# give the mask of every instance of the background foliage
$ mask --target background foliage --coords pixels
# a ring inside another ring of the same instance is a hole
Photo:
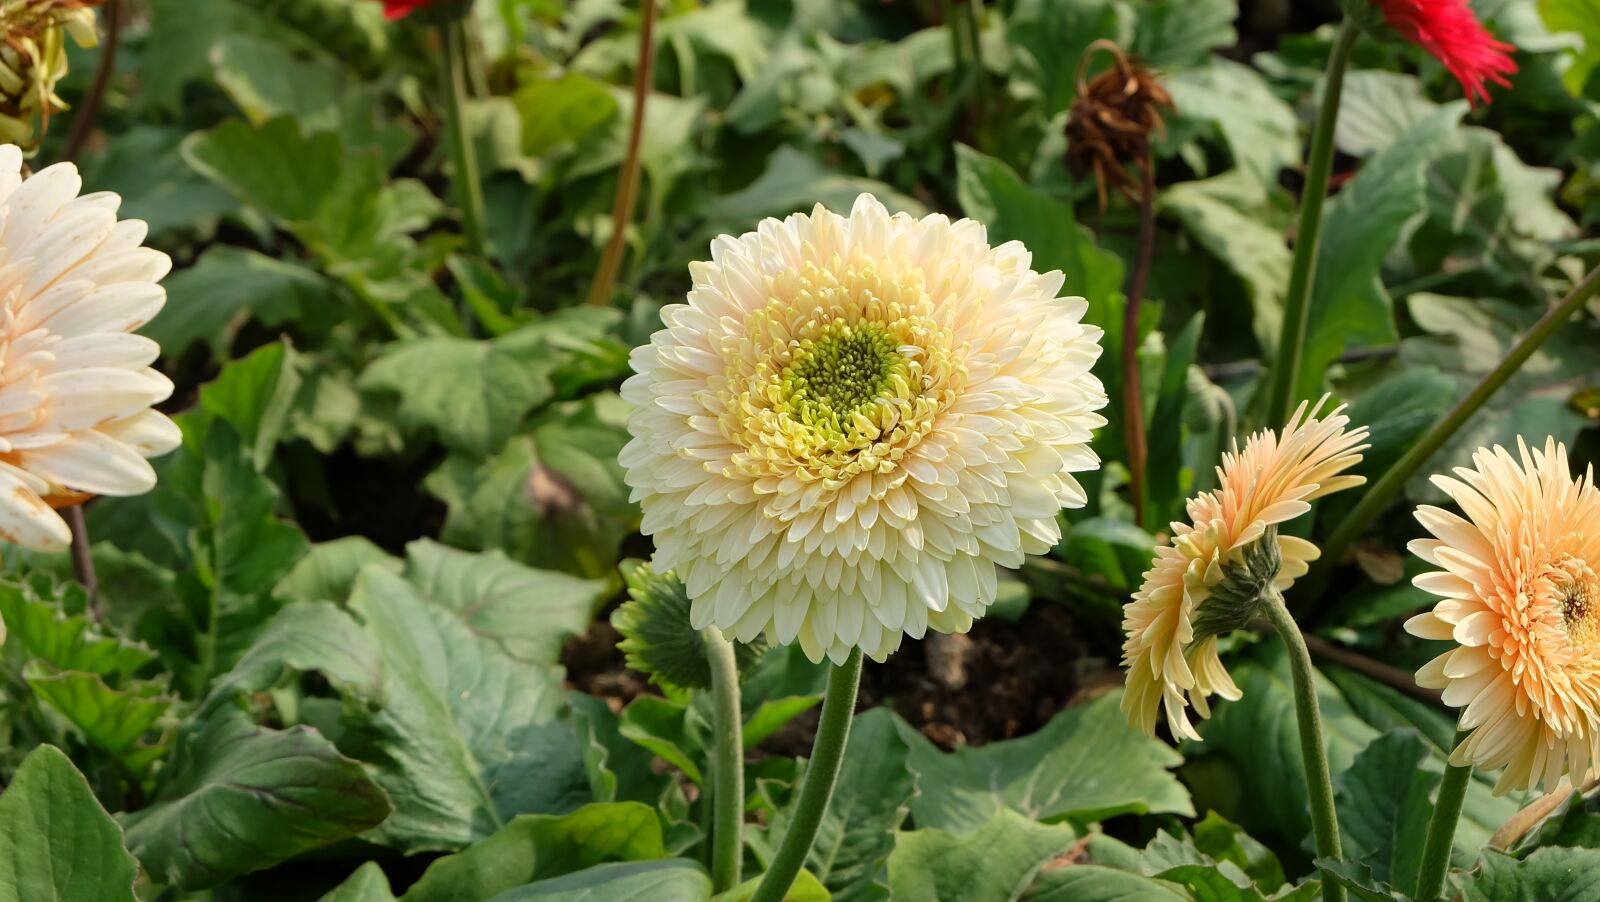
[[[604,614],[623,594],[619,563],[649,554],[617,463],[627,411],[615,388],[713,235],[869,190],[895,209],[968,215],[1032,249],[1038,269],[1060,268],[1107,334],[1099,375],[1119,398],[1122,290],[1138,213],[1116,198],[1105,211],[1061,163],[1081,48],[1110,37],[1159,70],[1178,107],[1158,141],[1158,246],[1137,347],[1150,435],[1150,528],[1181,516],[1185,496],[1211,486],[1218,449],[1262,422],[1255,392],[1278,335],[1306,124],[1337,4],[1218,0],[993,0],[964,54],[933,0],[662,0],[642,157],[644,183],[615,308],[581,305],[606,238],[631,107],[640,12],[616,0],[479,0],[471,132],[483,162],[492,260],[465,256],[449,198],[427,30],[385,23],[379,4],[341,0],[145,0],[133,4],[114,89],[83,167],[88,188],[115,191],[177,263],[166,309],[146,331],[163,345],[185,439],[149,496],[89,507],[106,622],[91,623],[64,557],[8,555],[0,744],[0,899],[132,899],[190,900],[707,899],[701,797],[710,707],[703,694],[647,688],[624,670]],[[851,737],[841,785],[796,900],[1301,900],[1315,895],[1287,667],[1273,644],[1239,640],[1231,666],[1246,698],[1220,708],[1199,742],[1177,748],[1126,733],[1113,696],[1121,602],[1138,583],[1156,538],[1133,523],[1117,404],[1096,444],[1105,464],[1061,546],[1020,573],[971,641],[912,648],[867,676],[871,703]],[[1363,473],[1381,473],[1600,255],[1600,26],[1587,0],[1476,0],[1476,11],[1519,52],[1515,87],[1470,110],[1441,66],[1409,49],[1363,39],[1348,86],[1300,394],[1334,390],[1374,435]],[[1422,842],[1414,803],[1435,788],[1454,726],[1443,711],[1369,667],[1327,660],[1320,686],[1355,884],[1406,884]],[[1407,583],[1414,526],[1399,503],[1325,581],[1292,598],[1326,645],[1409,670],[1432,654],[1396,626],[1430,601]],[[1586,899],[1569,875],[1600,872],[1600,817],[1577,798],[1505,852],[1479,851],[1521,803],[1476,783],[1456,843],[1465,899]],[[1596,321],[1585,316],[1549,343],[1429,467],[1442,471],[1479,445],[1551,434],[1596,458],[1600,376]],[[767,860],[787,818],[822,674],[788,649],[756,662],[744,686],[754,867]],[[1326,534],[1352,501],[1335,497],[1294,529]],[[63,96],[82,96],[95,58],[80,53]],[[1404,502],[1441,500],[1420,478]]]

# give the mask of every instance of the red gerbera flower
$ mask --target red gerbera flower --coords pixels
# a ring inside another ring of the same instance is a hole
[[[437,0],[383,0],[386,17],[391,20],[402,19],[418,9],[432,5]]]
[[[1441,61],[1463,86],[1470,102],[1490,101],[1487,81],[1506,88],[1510,84],[1506,76],[1518,70],[1509,54],[1515,49],[1512,45],[1496,40],[1470,9],[1465,0],[1372,0],[1381,10],[1388,24],[1405,38]]]

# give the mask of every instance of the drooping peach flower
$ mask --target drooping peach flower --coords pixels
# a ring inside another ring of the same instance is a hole
[[[1440,570],[1415,577],[1415,585],[1442,598],[1433,609],[1407,620],[1406,629],[1420,638],[1455,641],[1456,646],[1418,671],[1417,684],[1443,690],[1445,703],[1462,709],[1460,727],[1472,733],[1451,753],[1452,764],[1504,769],[1496,793],[1539,787],[1553,791],[1564,775],[1579,783],[1600,762],[1600,577],[1593,568],[1600,565],[1600,498],[1591,471],[1573,478],[1565,447],[1550,437],[1540,451],[1519,440],[1517,458],[1500,446],[1475,452],[1472,468],[1456,468],[1454,477],[1434,476],[1432,481],[1461,507],[1464,517],[1434,506],[1419,506],[1415,516],[1436,538],[1413,540],[1410,550]]]
[[[1510,84],[1507,76],[1517,72],[1518,68],[1511,56],[1515,49],[1512,45],[1496,40],[1478,18],[1465,0],[1372,0],[1380,9],[1386,22],[1408,41],[1437,58],[1460,83],[1472,104],[1491,101],[1487,82],[1507,88]]]
[[[158,283],[172,265],[165,253],[141,247],[147,230],[143,221],[117,219],[120,197],[109,192],[79,196],[82,181],[72,164],[57,164],[23,180],[21,151],[16,146],[0,145],[0,540],[36,550],[59,550],[69,544],[70,531],[51,503],[69,503],[91,495],[135,495],[151,489],[156,475],[146,459],[174,449],[181,439],[177,426],[150,406],[169,397],[173,383],[149,366],[160,353],[155,341],[130,333],[159,312],[167,295]]]
[[[663,310],[664,329],[631,355],[635,371],[621,392],[635,407],[621,461],[656,547],[654,567],[677,572],[687,587],[695,628],[717,627],[742,642],[764,634],[776,644],[799,643],[811,659],[842,662],[854,647],[882,661],[905,636],[965,631],[996,598],[998,565],[1015,567],[1059,541],[1058,512],[1087,500],[1073,474],[1099,465],[1088,444],[1107,396],[1091,370],[1102,330],[1082,323],[1086,301],[1062,296],[1063,274],[1034,272],[1029,252],[1016,241],[991,248],[982,224],[891,213],[869,195],[861,195],[847,217],[823,209],[762,222],[754,233],[714,240],[711,263],[692,263],[689,301]]]
[[[1217,470],[1219,488],[1192,498],[1186,507],[1191,523],[1172,523],[1170,543],[1161,546],[1134,599],[1125,607],[1123,664],[1127,669],[1127,688],[1121,704],[1132,726],[1153,736],[1162,710],[1174,738],[1200,739],[1186,712],[1191,704],[1200,717],[1210,717],[1209,695],[1237,700],[1242,695],[1223,666],[1217,651],[1217,634],[1196,627],[1209,614],[1207,602],[1242,564],[1254,544],[1269,538],[1276,543],[1277,571],[1266,575],[1274,591],[1285,591],[1321,553],[1313,543],[1296,537],[1277,534],[1275,527],[1308,512],[1313,499],[1365,482],[1363,477],[1341,474],[1360,461],[1367,433],[1365,427],[1350,430],[1341,406],[1322,419],[1317,418],[1325,398],[1312,408],[1303,402],[1280,436],[1268,429],[1251,436],[1241,453],[1236,446]]]

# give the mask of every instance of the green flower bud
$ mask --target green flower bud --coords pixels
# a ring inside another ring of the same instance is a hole
[[[1282,561],[1276,525],[1266,529],[1263,535],[1222,565],[1223,580],[1211,588],[1209,596],[1197,607],[1193,622],[1194,642],[1244,628],[1259,615],[1265,601],[1278,591],[1274,586]]]
[[[667,688],[709,690],[713,681],[702,634],[690,625],[690,601],[683,583],[671,572],[657,575],[645,561],[625,561],[621,568],[631,599],[612,613],[611,624],[624,637],[618,646],[625,654],[627,667],[650,676],[652,682]],[[741,673],[753,666],[766,651],[765,642],[759,641],[751,644],[734,643],[737,664]]]

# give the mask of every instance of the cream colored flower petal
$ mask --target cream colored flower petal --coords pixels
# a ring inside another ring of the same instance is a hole
[[[70,543],[71,535],[66,523],[26,485],[9,473],[0,471],[0,541],[38,551],[58,551],[66,549]]]
[[[126,418],[98,427],[99,431],[125,444],[146,458],[161,456],[177,448],[182,442],[182,432],[172,420],[158,411],[145,410]]]
[[[67,441],[39,450],[20,454],[20,464],[26,469],[70,490],[100,495],[123,496],[140,494],[154,487],[156,479],[154,471],[148,461],[127,445],[98,431],[91,430],[78,433]]]

